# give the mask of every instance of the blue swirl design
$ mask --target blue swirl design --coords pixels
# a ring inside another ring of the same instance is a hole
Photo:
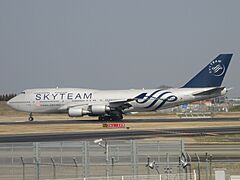
[[[156,104],[160,99],[163,95],[170,93],[172,92],[165,92],[161,94],[148,106],[143,108],[150,108]]]
[[[154,92],[149,96],[146,96],[147,98],[140,102],[139,100],[141,99],[137,99],[136,102],[140,104],[146,103],[151,97],[154,97],[152,96],[159,92],[163,90],[158,90]]]
[[[172,95],[170,96],[169,96],[163,100],[162,101],[160,105],[154,109],[155,111],[162,107],[166,102],[173,102],[177,100],[178,98],[176,96]]]
[[[155,100],[149,105],[145,107],[143,107],[147,109],[153,107],[159,100],[163,101],[153,110],[155,111],[162,107],[166,102],[173,102],[177,100],[178,98],[169,91],[162,92],[157,98],[153,97],[153,96],[159,92],[164,91],[162,90],[159,90],[155,91],[151,94],[149,96],[145,96],[148,97],[142,101],[139,100],[141,99],[137,99],[136,102],[140,104],[142,104],[146,103],[152,98]],[[163,99],[161,99],[164,95],[168,94],[169,94],[169,96]]]

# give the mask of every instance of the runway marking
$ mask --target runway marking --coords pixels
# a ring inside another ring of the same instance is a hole
[[[204,133],[207,135],[216,136],[220,134],[212,133]]]

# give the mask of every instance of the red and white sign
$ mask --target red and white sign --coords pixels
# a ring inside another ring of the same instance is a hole
[[[125,128],[125,124],[123,123],[109,123],[107,124],[103,124],[103,127],[110,128]]]

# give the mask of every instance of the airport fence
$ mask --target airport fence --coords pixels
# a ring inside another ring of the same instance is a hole
[[[24,179],[22,180],[57,179],[81,179],[90,180],[103,178],[108,179],[139,179],[159,179],[164,180],[177,179],[181,180],[194,179],[194,177],[198,180],[203,179],[212,180],[216,169],[225,167],[226,177],[240,174],[240,161],[231,162],[215,161],[211,156],[207,155],[200,156],[196,155],[190,155],[184,151],[184,145],[183,141],[146,141],[140,140],[118,141],[105,141],[100,139],[95,141],[79,141],[57,142],[25,143],[8,143],[0,144],[0,179],[7,180]]]

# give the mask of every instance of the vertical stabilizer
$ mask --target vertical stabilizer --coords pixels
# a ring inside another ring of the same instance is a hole
[[[188,82],[182,87],[184,88],[195,88],[212,87],[216,87],[221,86],[223,80],[227,70],[233,54],[221,54],[218,56],[213,60],[202,70],[194,77]]]

